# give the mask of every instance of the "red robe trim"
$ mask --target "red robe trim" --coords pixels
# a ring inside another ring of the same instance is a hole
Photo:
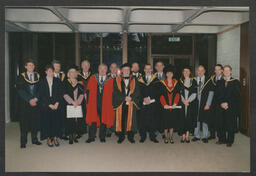
[[[86,90],[87,89],[89,92],[88,100],[86,115],[86,122],[90,127],[92,123],[95,122],[97,123],[97,127],[101,126],[100,125],[100,121],[99,117],[97,113],[97,81],[95,76],[93,75],[92,75],[88,82]]]
[[[95,75],[92,75],[88,82],[87,86],[87,90],[89,90],[88,102],[87,107],[86,118],[86,122],[89,126],[90,125],[95,122],[97,123],[97,127],[101,126],[100,125],[100,119],[97,112],[97,87],[98,83],[96,78]],[[113,82],[113,78],[111,78],[105,82],[103,90],[102,101],[102,123],[106,124],[107,128],[109,128],[113,126],[114,122],[114,111],[112,106],[112,102]]]
[[[114,120],[115,116],[114,110],[112,104],[113,85],[114,78],[111,77],[109,80],[108,79],[104,85],[103,93],[102,98],[102,123],[106,124],[107,128],[111,128],[114,124]]]
[[[180,94],[178,93],[175,95],[173,103],[172,102],[173,91],[172,93],[167,92],[169,93],[166,94],[168,94],[168,98],[169,102],[168,103],[171,107],[174,103],[175,104],[177,105],[179,101],[180,97]],[[162,82],[169,91],[172,91],[176,85],[177,83],[177,81],[176,80],[172,80],[172,84],[171,88],[169,85],[168,87],[168,80],[166,79],[163,81]],[[166,101],[163,95],[160,97],[160,101],[163,107],[168,104],[166,102]],[[171,108],[170,111],[172,110]]]

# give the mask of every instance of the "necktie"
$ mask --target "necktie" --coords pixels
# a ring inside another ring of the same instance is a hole
[[[33,94],[33,90],[34,86],[32,85],[30,85],[30,93]],[[32,83],[33,80],[32,79],[32,74],[29,75],[29,79]]]
[[[225,81],[225,87],[227,87],[228,81]]]
[[[100,83],[103,83],[103,76],[101,76]]]
[[[31,82],[32,80],[32,74],[30,74],[29,79]]]
[[[201,78],[200,76],[199,85],[199,90],[201,88],[202,84]]]

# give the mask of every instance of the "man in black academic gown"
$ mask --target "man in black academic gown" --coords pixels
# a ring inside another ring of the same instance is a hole
[[[140,121],[139,125],[139,130],[141,138],[140,141],[142,144],[146,140],[147,134],[147,132],[149,132],[150,140],[154,142],[155,143],[159,143],[157,142],[155,132],[156,128],[156,124],[158,119],[157,106],[156,101],[159,101],[159,97],[158,95],[160,82],[157,78],[156,74],[152,74],[153,70],[151,65],[147,63],[144,67],[144,75],[138,79],[139,84],[140,82],[141,96],[141,100],[142,104],[141,106],[140,115],[138,119]]]
[[[62,98],[60,100],[59,109],[60,113],[59,113],[61,121],[61,131],[60,138],[66,140],[68,140],[67,135],[65,133],[65,121],[66,117],[65,113],[65,102],[63,97],[64,95],[64,81],[66,80],[66,76],[64,72],[62,71],[61,70],[61,62],[58,60],[53,60],[52,63],[52,65],[54,69],[54,77],[59,79],[61,81],[61,85],[59,89]]]
[[[210,117],[208,125],[210,134],[210,137],[207,139],[210,140],[215,139],[216,137],[216,119],[218,118],[217,109],[217,102],[216,93],[215,94],[214,92],[214,96],[213,98],[211,107],[210,111],[211,111]],[[216,85],[218,81],[223,79],[223,66],[221,64],[217,64],[215,67],[215,73],[214,75],[210,77],[212,85],[215,93],[215,91],[216,91]]]
[[[136,77],[136,80],[140,78],[142,75],[139,71],[140,69],[139,63],[137,62],[133,62],[132,65],[131,69],[132,73],[132,75],[135,79]]]
[[[115,122],[114,127],[119,137],[118,141],[116,142],[119,143],[119,144],[123,142],[125,138],[125,134],[129,135],[128,136],[128,139],[130,143],[135,143],[134,136],[137,130],[137,120],[136,115],[138,108],[139,110],[140,96],[140,88],[137,81],[136,80],[131,74],[130,76],[130,68],[129,64],[123,64],[121,68],[122,75],[116,77],[113,84],[113,90],[112,101],[113,107],[115,111]]]
[[[84,94],[85,98],[82,103],[83,114],[86,116],[86,109],[87,111],[86,104],[87,98],[86,89],[88,82],[92,75],[92,73],[90,67],[90,62],[87,60],[83,60],[81,63],[81,69],[78,73],[78,81],[82,81],[84,86]],[[87,124],[83,122],[83,124],[81,126],[82,128],[79,133],[81,133],[77,136],[80,137],[81,137],[82,134],[87,133]]]
[[[158,102],[157,100],[156,105],[157,103],[157,108],[158,118],[156,126],[157,127],[157,131],[155,133],[157,136],[158,132],[161,133],[163,139],[164,138],[165,138],[163,127],[163,123],[162,106],[159,100]],[[165,66],[163,62],[161,61],[157,61],[155,64],[155,68],[156,72],[155,73],[159,82],[162,80],[164,80],[166,77],[165,73],[164,75],[164,70]]]
[[[231,147],[234,142],[234,137],[237,126],[237,118],[240,117],[241,113],[241,107],[240,86],[240,81],[231,77],[232,71],[232,67],[228,65],[226,65],[225,67],[224,65],[223,75],[223,79],[217,82],[216,89],[218,107],[218,111],[217,128],[219,132],[218,137],[219,135],[219,139],[217,143],[218,144],[225,144],[228,146],[226,147]]]
[[[41,145],[41,142],[38,141],[37,134],[40,128],[40,124],[39,107],[38,103],[39,101],[39,85],[40,75],[36,72],[34,72],[35,66],[35,65],[34,61],[30,60],[25,63],[25,67],[26,71],[22,73],[18,76],[17,83],[17,90],[19,95],[21,99],[20,108],[20,122],[21,148],[25,148],[27,143],[27,134],[30,130],[31,134],[32,144]]]
[[[194,135],[195,137],[191,140],[194,141],[201,140],[205,143],[208,143],[208,124],[209,120],[210,112],[211,105],[214,94],[213,87],[211,82],[209,78],[208,80],[205,75],[205,70],[204,66],[200,65],[197,68],[197,72],[198,76],[196,78],[198,88],[197,89],[198,110],[197,122],[197,126],[194,131]],[[202,128],[203,132],[201,136],[200,134],[200,128],[202,124]]]

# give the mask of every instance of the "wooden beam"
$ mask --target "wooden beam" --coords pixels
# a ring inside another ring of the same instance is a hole
[[[124,32],[122,35],[122,62],[123,64],[128,62],[128,37],[127,33]]]
[[[79,66],[80,64],[80,34],[79,33],[75,33],[75,65]]]
[[[152,50],[152,45],[151,34],[148,34],[147,37],[147,62],[151,64],[152,65],[153,65]]]
[[[100,33],[100,64],[104,63],[103,62],[103,35],[104,34]]]

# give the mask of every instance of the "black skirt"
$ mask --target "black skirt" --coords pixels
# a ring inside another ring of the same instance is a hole
[[[166,129],[170,129],[172,128],[177,129],[178,127],[178,117],[179,119],[178,114],[179,110],[178,109],[174,109],[170,111],[169,109],[164,109],[163,112],[163,128]]]

